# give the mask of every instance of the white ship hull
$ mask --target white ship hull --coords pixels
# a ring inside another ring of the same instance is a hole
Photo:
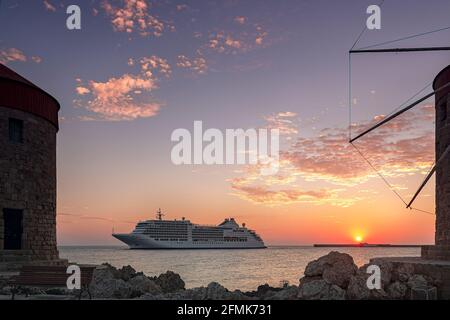
[[[129,234],[113,234],[114,237],[128,245],[130,249],[149,249],[147,250],[156,249],[262,249],[266,247],[262,241],[258,241],[256,240],[239,243],[220,241],[200,241],[202,242],[194,241],[158,241],[143,234],[135,234],[131,233]]]
[[[254,231],[246,228],[244,223],[241,227],[233,218],[226,219],[220,224],[216,226],[207,226],[194,224],[187,220],[162,220],[162,214],[159,209],[157,216],[158,220],[148,220],[139,222],[132,233],[126,234],[113,234],[113,237],[128,245],[132,249],[256,249],[265,248],[264,242],[258,234]]]

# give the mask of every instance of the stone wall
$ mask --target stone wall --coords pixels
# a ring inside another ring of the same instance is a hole
[[[450,246],[450,162],[450,157],[446,157],[437,168],[436,173],[436,212],[437,216],[436,223],[436,245],[445,246]],[[448,94],[446,99],[445,97],[437,101],[436,112],[436,159],[439,159],[446,149],[450,144],[450,94]]]
[[[3,222],[3,208],[23,209],[23,226],[22,249],[29,251],[32,260],[51,260],[58,259],[58,253],[56,245],[56,136],[57,130],[55,126],[45,119],[17,110],[6,108],[0,106],[0,235],[0,256],[4,247],[3,238],[4,229]],[[24,120],[23,143],[10,143],[9,138],[9,118]]]

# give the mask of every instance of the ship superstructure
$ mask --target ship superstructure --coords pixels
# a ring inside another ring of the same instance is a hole
[[[211,226],[194,224],[184,218],[180,220],[163,220],[163,215],[160,209],[157,213],[157,219],[142,221],[137,224],[133,232],[128,234],[113,234],[114,237],[125,243],[132,249],[233,249],[256,248],[265,248],[264,242],[258,234],[254,231],[247,228],[244,223],[241,227],[233,218],[227,218],[223,222],[216,226]]]

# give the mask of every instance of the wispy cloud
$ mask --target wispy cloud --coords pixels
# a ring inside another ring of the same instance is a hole
[[[242,25],[246,23],[247,19],[245,16],[236,16],[234,19],[234,21],[238,24]]]
[[[11,62],[27,62],[29,58],[28,58],[24,52],[16,48],[10,48],[6,49],[0,50],[0,63],[5,64],[7,64]],[[42,58],[38,56],[33,56],[29,59],[36,63],[40,63],[42,62]]]
[[[256,166],[247,166],[242,175],[230,180],[233,193],[241,198],[257,203],[272,205],[279,205],[297,202],[307,202],[321,204],[329,204],[339,206],[349,206],[369,195],[359,194],[358,196],[346,197],[345,193],[350,188],[378,177],[371,167],[364,161],[358,153],[348,142],[348,128],[331,128],[321,130],[318,135],[309,137],[299,137],[285,150],[281,152],[278,173],[273,176],[262,176],[260,168]],[[374,133],[366,137],[358,147],[367,159],[386,177],[390,179],[404,178],[417,174],[423,175],[430,167],[434,160],[434,134],[431,127],[434,117],[434,107],[425,105],[416,110],[381,127]],[[290,132],[290,123],[278,120],[295,118],[294,113],[286,112],[266,117],[269,125],[284,129],[287,123],[287,132]],[[302,190],[302,184],[319,183],[326,186],[322,189],[309,191]],[[353,127],[357,133],[385,116],[377,116],[373,120]],[[391,185],[399,190],[406,187],[401,184],[392,182]],[[335,188],[339,185],[341,189]]]
[[[86,101],[80,100],[76,100],[75,104],[95,113],[101,117],[97,120],[109,120],[113,121],[122,120],[133,120],[139,118],[145,118],[152,117],[158,114],[164,104],[147,95],[141,98],[146,93],[150,94],[158,88],[161,77],[165,78],[169,78],[172,72],[171,66],[166,59],[153,55],[149,57],[144,57],[139,59],[129,58],[127,62],[129,67],[139,66],[139,73],[135,74],[127,73],[119,77],[113,77],[103,82],[90,80],[86,85],[81,79],[76,79],[77,83],[76,91],[79,96],[91,98]],[[83,116],[91,121],[96,118],[90,116]]]
[[[172,71],[171,67],[167,60],[154,55],[153,56],[141,58],[140,61],[141,69],[145,76],[150,77],[148,78],[154,77],[154,72],[158,72],[162,75],[168,78],[171,75]]]
[[[297,119],[298,118],[296,113],[287,111],[288,112],[280,112],[264,117],[267,123],[266,128],[271,129],[278,129],[281,134],[288,136],[295,135],[299,133],[299,125]]]
[[[90,94],[93,98],[84,105],[86,109],[97,114],[104,120],[133,120],[139,118],[151,117],[157,115],[162,105],[160,102],[139,102],[136,98],[142,91],[149,92],[157,88],[156,81],[150,78],[145,78],[139,75],[125,74],[117,78],[113,77],[104,82],[90,81],[87,87],[80,84],[76,89],[78,94],[83,96]]]
[[[201,57],[191,58],[191,59],[187,57],[184,55],[179,55],[178,58],[177,63],[177,67],[178,67],[190,70],[197,74],[201,75],[206,73],[208,69],[207,63],[205,58]]]
[[[246,17],[236,17],[235,21],[240,24],[240,30],[235,30],[231,31],[221,30],[213,32],[210,32],[208,42],[203,48],[213,52],[227,54],[233,54],[244,53],[267,46],[266,39],[269,33],[260,25],[256,25],[246,24]]]
[[[113,27],[115,31],[130,33],[137,32],[142,36],[147,36],[152,35],[157,37],[161,36],[166,28],[166,24],[160,19],[154,15],[149,13],[150,11],[150,4],[145,0],[123,0],[123,6],[119,7],[114,6],[109,0],[102,0],[102,7],[108,16],[110,16]]]
[[[56,7],[47,0],[44,0],[43,2],[44,6],[47,11],[55,12],[56,11]]]

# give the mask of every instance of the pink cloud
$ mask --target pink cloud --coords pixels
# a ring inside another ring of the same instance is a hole
[[[91,92],[88,88],[80,86],[76,88],[77,93],[80,95],[85,95]]]
[[[177,11],[184,11],[188,9],[189,7],[188,5],[184,4],[180,4],[176,6]]]
[[[231,187],[237,196],[248,201],[270,205],[297,202],[329,203],[333,205],[346,207],[362,199],[361,196],[345,197],[345,193],[348,188],[357,186],[372,179],[380,179],[374,171],[362,158],[348,141],[348,130],[344,128],[331,128],[322,130],[316,136],[300,137],[285,150],[281,152],[278,173],[272,176],[262,176],[260,166],[247,166],[242,175],[231,180]],[[367,159],[388,179],[404,179],[413,175],[422,175],[429,170],[434,161],[434,134],[432,126],[434,118],[434,107],[429,105],[424,105],[396,119],[363,138],[356,144]],[[298,185],[302,183],[314,183],[318,182],[330,185],[321,189],[322,193],[305,193]],[[278,123],[273,120],[288,119],[295,117],[294,113],[288,112],[282,112],[274,115],[267,117],[268,123],[284,126],[285,122]],[[360,132],[385,116],[378,116],[373,120],[353,127],[355,132]],[[393,180],[391,185],[395,188],[405,188],[393,182],[399,180]],[[337,185],[346,187],[341,189],[332,189]]]
[[[31,59],[36,63],[40,63],[42,62],[42,58],[38,56],[32,56]]]
[[[425,105],[379,128],[355,143],[367,159],[386,176],[399,177],[414,173],[419,173],[430,167],[434,160],[434,133],[432,128],[426,128],[433,122],[434,112],[432,107]],[[297,172],[313,180],[325,180],[337,183],[345,183],[363,181],[375,176],[373,170],[363,160],[356,150],[348,143],[348,132],[346,128],[323,129],[319,135],[311,138],[299,138],[293,147],[282,155],[292,164]],[[378,116],[372,121],[353,127],[354,132],[360,132],[385,116]]]
[[[30,58],[33,62],[37,63],[41,63],[42,62],[42,58],[38,56],[34,56],[28,57],[27,56],[24,52],[16,48],[10,48],[6,49],[0,50],[0,63],[5,64],[12,62],[27,62]]]
[[[266,128],[271,129],[278,129],[281,134],[290,135],[295,135],[299,132],[297,120],[297,113],[286,111],[288,112],[281,112],[264,117],[267,123]]]
[[[178,57],[177,66],[178,67],[191,70],[197,74],[204,74],[207,72],[208,68],[206,60],[202,57],[198,57],[193,59],[189,59],[189,58],[183,55],[179,55]]]
[[[281,190],[271,190],[267,188],[259,186],[249,186],[241,185],[234,183],[232,185],[232,189],[239,192],[238,194],[241,198],[257,203],[261,203],[278,204],[282,203],[285,204],[299,202],[309,202],[328,198],[330,195],[329,191],[325,190],[320,190],[316,191],[312,190],[307,190],[307,191],[287,189]]]
[[[44,4],[46,10],[49,11],[54,12],[56,11],[56,7],[49,2],[51,1],[45,0],[44,0],[43,4]]]
[[[21,62],[26,62],[27,58],[25,54],[20,50],[15,48],[11,48],[4,50],[0,50],[0,63],[6,64],[10,62],[20,61]]]
[[[122,7],[115,7],[107,0],[103,0],[102,7],[105,11],[107,15],[111,17],[111,23],[116,31],[129,33],[138,32],[140,35],[145,36],[152,35],[158,37],[162,35],[165,28],[165,23],[153,15],[149,13],[150,6],[146,0],[124,0],[124,3]]]
[[[141,69],[144,74],[148,77],[152,77],[154,76],[153,72],[155,71],[158,72],[166,77],[170,77],[170,76],[172,72],[171,67],[166,59],[161,58],[157,56],[153,55],[154,56],[146,57],[140,59]]]
[[[245,24],[245,23],[247,19],[246,17],[242,16],[236,16],[234,19],[235,22],[241,25]]]
[[[265,40],[268,35],[268,33],[259,25],[242,24],[243,26],[239,32],[229,32],[222,30],[210,34],[208,43],[203,47],[219,53],[231,54],[244,53],[268,45]],[[237,17],[238,21],[246,21],[246,17]]]
[[[129,74],[125,74],[118,78],[111,78],[104,82],[100,82],[90,81],[88,88],[84,87],[80,84],[77,88],[77,93],[81,95],[91,94],[93,98],[84,105],[86,109],[99,115],[103,120],[133,120],[139,118],[153,117],[158,114],[162,104],[158,102],[142,102],[136,101],[136,92],[150,92],[157,88],[156,81],[153,79]]]

